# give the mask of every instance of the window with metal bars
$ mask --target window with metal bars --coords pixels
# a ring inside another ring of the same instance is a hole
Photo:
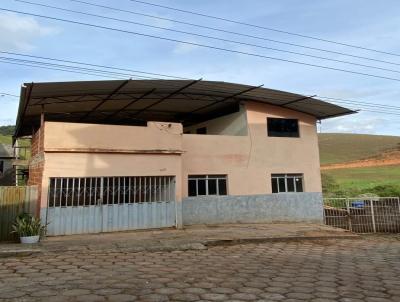
[[[227,195],[227,175],[189,175],[188,180],[188,196],[211,195]]]
[[[135,176],[133,177],[96,177],[74,178],[50,178],[49,194],[48,199],[50,207],[85,206],[100,205],[128,204],[133,203],[154,202],[171,201],[175,200],[175,176]]]
[[[272,193],[293,192],[303,192],[303,174],[272,174],[271,177],[272,189]]]

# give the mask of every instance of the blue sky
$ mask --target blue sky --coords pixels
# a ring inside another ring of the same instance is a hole
[[[380,79],[269,60],[182,44],[59,22],[0,11],[0,50],[58,58],[179,76],[250,84],[299,93],[348,99],[396,106],[400,106],[400,81]],[[371,0],[326,0],[322,1],[304,0],[263,1],[219,0],[186,1],[182,0],[151,0],[156,3],[223,17],[254,24],[400,54],[400,4],[398,0],[375,1]],[[212,40],[124,23],[85,16],[35,6],[10,0],[2,0],[0,7],[10,9],[86,22],[167,37],[270,56],[391,77],[400,79],[400,74],[313,59],[279,52]],[[386,55],[317,41],[205,18],[145,5],[126,0],[84,0],[90,2],[139,12],[268,38],[393,62],[400,65],[400,56]],[[31,0],[41,3],[179,30],[183,30],[272,47],[387,68],[400,71],[399,66],[352,58],[226,34],[161,20],[157,20],[85,5],[69,1]],[[400,135],[400,115],[391,115],[364,111],[356,115],[322,121],[321,132],[344,132]],[[19,94],[21,84],[25,82],[87,80],[98,80],[98,77],[5,64],[0,62],[0,92]],[[18,105],[18,98],[2,96],[0,100],[0,125],[14,123]],[[357,110],[361,106],[351,106]]]

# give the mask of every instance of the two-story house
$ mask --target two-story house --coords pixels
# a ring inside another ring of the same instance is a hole
[[[40,216],[49,223],[48,235],[83,233],[191,225],[244,222],[248,223],[286,221],[322,222],[322,196],[316,123],[323,119],[353,113],[351,110],[310,97],[276,90],[222,82],[179,80],[124,80],[108,81],[42,83],[25,84],[22,88],[15,138],[32,135],[32,156],[29,167],[29,184],[38,185],[40,193]]]

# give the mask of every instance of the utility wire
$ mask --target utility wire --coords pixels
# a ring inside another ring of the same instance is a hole
[[[42,18],[58,21],[101,29],[118,32],[134,35],[157,39],[184,44],[221,51],[245,55],[269,60],[273,60],[312,67],[320,68],[328,70],[338,71],[348,73],[389,80],[400,82],[400,79],[385,76],[381,76],[377,75],[350,70],[337,68],[314,64],[298,61],[285,59],[262,55],[260,54],[242,51],[229,49],[205,44],[197,43],[159,36],[155,35],[147,34],[141,32],[137,32],[111,27],[82,22],[37,14],[30,13],[8,9],[0,8],[1,11],[5,11]]]
[[[90,68],[84,68],[62,64],[56,64],[50,63],[31,60],[24,60],[4,57],[0,57],[0,62],[12,64],[13,63],[24,66],[35,67],[53,70],[57,70],[76,73],[92,75],[103,77],[107,77],[120,79],[124,79],[129,76],[132,76],[132,74],[109,72],[105,70],[102,70]],[[373,103],[356,101],[352,100],[336,98],[333,97],[317,96],[321,99],[330,99],[330,103],[343,103],[347,105],[358,106],[369,108],[383,109],[394,110],[400,110],[400,107],[396,106]],[[81,62],[75,61],[63,60],[51,58],[46,58],[47,60],[51,60],[67,62],[73,62],[74,64],[78,64],[89,65]],[[12,53],[21,56],[33,57],[31,55],[27,55]],[[151,79],[158,80],[158,78],[145,77]],[[88,64],[90,65],[98,66],[99,65],[93,64]],[[277,95],[272,92],[271,96]],[[108,66],[102,65],[103,67],[108,68]],[[200,90],[207,90],[205,89],[197,89]],[[38,57],[43,59],[44,57]],[[12,96],[19,97],[14,95]]]
[[[359,106],[354,110],[360,110],[368,112],[372,112],[381,114],[400,115],[400,107],[397,107],[397,109],[391,108],[395,106],[387,106],[390,108],[385,108],[385,105],[380,105],[380,107],[377,107],[370,103],[366,103],[358,104],[361,102],[357,102],[356,105],[349,101],[350,105],[352,106]],[[22,63],[4,62],[0,58],[0,63],[6,63],[25,66],[31,67],[35,67],[45,69],[69,72],[73,73],[91,75],[106,77],[104,74],[98,74],[90,72],[84,72],[73,70],[66,69],[62,68],[56,68],[43,66],[39,66],[31,64]],[[118,76],[114,75],[109,77],[115,79],[126,79]],[[338,101],[331,101],[331,103],[342,103],[344,102]],[[319,106],[330,106],[327,104],[319,104]],[[386,111],[379,111],[384,109],[391,110],[390,112]],[[273,98],[267,98],[271,100]],[[14,95],[12,96],[19,97]],[[398,113],[395,111],[399,111]]]
[[[88,66],[104,68],[122,71],[124,71],[136,73],[140,73],[150,75],[165,77],[178,79],[187,80],[189,79],[187,78],[181,77],[162,74],[156,73],[152,73],[148,72],[129,69],[123,68],[119,68],[103,65],[80,62],[70,60],[58,59],[40,56],[31,55],[14,52],[4,51],[0,51],[0,53],[18,56],[22,56],[34,58],[39,59],[43,59],[56,61],[68,63],[79,64]],[[143,77],[145,76],[140,76]],[[154,77],[149,77],[152,78]]]
[[[362,104],[346,102],[346,107],[351,107],[356,110],[362,109],[363,110],[369,109],[372,110],[390,110],[390,112],[396,112],[400,114],[400,107],[394,108],[393,108],[389,106],[380,105],[382,106],[371,105],[367,103]],[[330,103],[342,106],[343,104],[343,102],[339,101],[329,101],[329,103]],[[329,106],[326,104],[321,104],[318,106],[324,106],[322,107]],[[321,100],[326,101],[328,101],[322,98],[319,98]]]
[[[371,58],[352,54],[319,48],[281,41],[258,36],[251,35],[222,29],[188,22],[158,16],[142,13],[137,12],[129,10],[120,9],[113,7],[97,4],[92,3],[80,0],[71,0],[69,1],[84,4],[90,6],[108,9],[110,10],[132,14],[137,16],[141,16],[155,19],[167,21],[179,24],[187,25],[195,27],[202,28],[225,33],[251,38],[267,41],[275,43],[313,50],[344,56],[361,59],[377,62],[394,65],[400,66],[400,63]],[[14,0],[20,2],[28,3],[27,1],[19,0]]]
[[[29,1],[17,0],[19,2],[27,3],[27,4],[49,8],[62,11],[71,12],[77,14],[110,20],[126,23],[147,27],[165,30],[168,31],[199,37],[220,41],[259,48],[263,49],[270,50],[303,56],[323,60],[346,64],[356,66],[375,69],[385,71],[396,73],[400,73],[400,71],[396,70],[363,64],[342,60],[324,57],[303,53],[285,50],[276,48],[268,47],[261,45],[227,39],[185,31],[177,30],[172,29],[164,27],[146,24],[123,19],[110,17],[101,15],[68,9],[63,8]]]
[[[17,65],[30,67],[34,67],[43,69],[52,70],[62,71],[74,73],[81,74],[96,76],[106,78],[111,78],[116,79],[117,77],[115,76],[113,77],[99,74],[84,72],[69,70],[58,68],[52,68],[48,67],[40,66],[29,64],[19,63],[4,61],[0,59],[0,63],[7,64]],[[122,77],[118,79],[127,79]]]
[[[268,27],[262,26],[257,25],[231,19],[209,15],[192,11],[180,9],[168,6],[161,5],[144,1],[138,0],[131,0],[129,1],[134,2],[152,6],[185,13],[199,16],[213,19],[227,22],[246,26],[271,31],[304,38],[320,41],[328,43],[340,45],[353,48],[365,50],[377,53],[385,54],[395,56],[400,56],[399,54],[369,48],[351,44],[347,43],[339,42],[322,38],[301,34]]]
[[[317,96],[320,98],[327,99],[327,100],[339,102],[344,103],[364,104],[387,107],[387,108],[400,109],[400,106],[396,106],[390,105],[380,104],[367,102],[363,102],[346,99],[337,98],[333,97],[323,96]]]
[[[19,98],[20,96],[4,92],[0,92],[0,97],[8,96],[13,97]]]
[[[51,63],[32,60],[28,60],[20,59],[5,57],[0,56],[0,60],[6,61],[19,62],[25,63],[42,65],[56,67],[66,68],[78,70],[83,71],[95,72],[97,73],[111,75],[115,75],[121,78],[121,77],[125,79],[130,77],[134,77],[139,79],[142,78],[148,78],[155,79],[157,78],[140,76],[135,74],[131,74],[115,72],[104,70],[89,68],[67,65]]]

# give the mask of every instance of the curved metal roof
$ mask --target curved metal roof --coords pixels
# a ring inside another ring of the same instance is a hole
[[[304,113],[322,119],[355,113],[355,111],[307,96],[266,88],[217,81],[187,80],[113,80],[109,81],[50,82],[44,83],[27,83],[22,86],[15,137],[32,134],[32,128],[39,127],[41,111],[45,113],[46,120],[72,122],[132,125],[140,125],[149,120],[181,122],[185,125],[189,125],[231,112],[237,109],[239,102],[248,101],[254,101],[282,107]]]

